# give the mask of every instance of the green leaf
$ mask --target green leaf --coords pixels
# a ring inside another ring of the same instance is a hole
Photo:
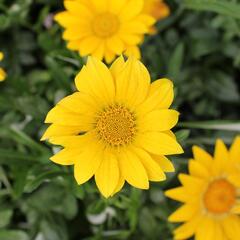
[[[27,234],[23,231],[17,230],[0,230],[0,239],[3,240],[28,240],[30,239]]]
[[[182,122],[178,124],[179,127],[183,127],[201,129],[220,130],[233,131],[235,131],[240,132],[240,120],[238,121],[223,121],[217,120],[215,121],[202,121],[190,122]]]
[[[199,10],[212,11],[220,14],[229,16],[235,18],[240,19],[240,4],[235,3],[225,0],[184,0],[183,3],[186,8],[194,9],[195,10]]]
[[[12,215],[13,215],[13,210],[11,209],[3,209],[5,210],[0,210],[0,228],[2,228],[6,226],[10,223]]]
[[[181,41],[176,47],[169,60],[168,65],[168,73],[167,75],[174,80],[175,79],[177,78],[180,72],[183,61],[184,51],[184,45]]]
[[[24,189],[24,192],[29,193],[30,193],[39,187],[42,183],[50,181],[50,180],[55,178],[59,176],[64,176],[68,175],[68,173],[61,171],[57,170],[59,171],[54,170],[50,170],[45,172],[44,172],[37,176],[34,176],[32,180],[28,181]]]
[[[176,133],[177,140],[181,142],[185,140],[189,137],[190,133],[190,130],[189,129],[186,129],[178,131]]]

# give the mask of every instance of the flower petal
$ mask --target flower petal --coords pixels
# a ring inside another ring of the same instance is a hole
[[[195,233],[198,226],[201,225],[202,219],[202,217],[200,216],[196,217],[195,217],[189,221],[179,227],[175,230],[174,231],[174,239],[176,240],[180,240],[187,239],[193,236]]]
[[[129,21],[129,20],[134,18],[135,17],[139,14],[140,14],[143,9],[144,3],[144,1],[142,0],[129,0],[125,5],[121,11],[120,13],[120,17],[121,21]]]
[[[76,85],[79,91],[82,92],[89,94],[95,97],[96,99],[108,104],[112,103],[115,95],[115,89],[113,79],[109,70],[102,62],[92,57],[89,57],[88,60],[87,66],[83,67],[81,71],[77,76],[75,80]]]
[[[85,150],[76,158],[74,168],[74,176],[76,180],[79,185],[84,183],[90,179],[96,172],[100,165],[103,159],[103,146],[100,144],[94,141],[85,146]]]
[[[135,144],[143,148],[151,153],[158,155],[168,155],[184,153],[182,148],[175,139],[174,139],[170,136],[164,133],[156,132],[146,132],[143,134],[139,134]]]
[[[166,177],[162,169],[161,168],[152,158],[147,152],[139,148],[133,148],[133,150],[139,158],[145,169],[147,173],[148,177],[150,181],[162,181],[166,179]]]
[[[48,127],[41,139],[41,141],[43,141],[49,138],[55,137],[59,137],[66,136],[77,135],[80,131],[81,133],[81,128],[80,128],[77,126],[64,126],[56,124],[52,124],[52,125]]]
[[[231,160],[236,162],[239,163],[240,163],[240,137],[236,137],[232,145],[231,144],[230,152],[230,156]]]
[[[125,102],[130,106],[135,106],[143,101],[146,97],[150,84],[150,76],[147,70],[143,64],[139,61],[134,58],[129,58],[124,68],[116,78],[116,100],[120,102]]]
[[[81,149],[76,149],[78,148],[73,149],[69,149],[67,148],[62,150],[49,159],[55,163],[62,165],[71,165],[75,164],[76,159],[81,153]]]
[[[118,184],[119,180],[119,170],[118,161],[115,155],[114,155],[108,151],[106,151],[105,150],[103,159],[100,165],[95,174],[95,180],[98,188],[102,195],[107,198],[112,195],[116,188]]]
[[[149,187],[149,183],[147,174],[145,169],[137,155],[131,152],[131,151],[126,150],[119,154],[119,163],[122,175],[127,182],[133,186],[137,188],[144,189],[148,189]]]
[[[141,117],[138,123],[140,125],[139,130],[140,128],[141,132],[148,131],[165,131],[169,130],[175,126],[177,124],[179,115],[178,111],[166,109],[162,109],[160,110],[155,110]]]
[[[173,84],[170,80],[166,79],[161,79],[152,83],[150,89],[148,96],[145,102],[139,106],[138,110],[141,114],[145,115],[144,114],[152,111],[155,109],[168,109],[172,103],[173,101],[174,95],[173,88]]]
[[[212,165],[213,161],[213,159],[211,155],[204,150],[197,146],[193,146],[192,151],[193,151],[194,159],[200,163],[202,165],[208,169],[210,169]]]
[[[167,157],[159,155],[155,155],[151,154],[153,159],[156,161],[164,172],[174,172],[175,170],[174,165],[172,163]]]
[[[169,216],[168,220],[171,222],[182,222],[191,220],[195,214],[196,214],[198,210],[198,206],[197,206],[193,204],[188,204],[190,203],[182,205],[180,208],[179,208],[173,213]]]
[[[121,56],[117,58],[113,63],[110,68],[110,70],[114,79],[116,85],[116,79],[117,77],[121,72],[124,68],[125,66],[125,62],[123,56]]]

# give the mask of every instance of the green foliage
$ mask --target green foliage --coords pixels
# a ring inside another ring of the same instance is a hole
[[[79,187],[73,178],[71,167],[61,167],[50,162],[49,157],[57,150],[50,145],[39,142],[45,127],[43,123],[46,114],[58,100],[74,91],[73,79],[85,61],[74,52],[67,50],[61,38],[61,28],[52,19],[53,14],[62,9],[61,1],[37,0],[0,0],[0,50],[5,52],[4,67],[9,75],[5,82],[0,83],[0,229],[0,240],[73,240],[86,239],[90,240],[109,239],[153,239],[170,240],[174,225],[167,222],[168,215],[177,207],[175,202],[166,199],[163,191],[177,185],[176,173],[168,174],[167,182],[153,183],[149,191],[141,191],[126,186],[121,193],[108,200],[103,199],[99,194],[93,181]],[[239,94],[240,54],[239,40],[240,36],[240,5],[239,1],[207,0],[168,0],[171,10],[171,16],[157,24],[159,32],[156,36],[148,36],[142,46],[143,60],[151,72],[152,78],[169,77],[175,82],[175,107],[181,112],[177,137],[185,149],[185,154],[180,157],[172,158],[177,172],[186,172],[187,159],[191,157],[191,148],[193,144],[203,145],[211,151],[216,138],[221,137],[229,144],[240,130],[239,123],[240,92]]]

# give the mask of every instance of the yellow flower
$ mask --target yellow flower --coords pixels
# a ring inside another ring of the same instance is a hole
[[[5,71],[1,68],[0,69],[0,82],[5,80],[6,76],[6,75]],[[2,61],[4,57],[3,53],[1,51],[0,53],[0,61]]]
[[[229,151],[221,140],[217,140],[214,156],[214,158],[202,149],[196,146],[193,147],[194,159],[190,160],[189,165],[189,175],[183,174],[179,174],[179,179],[183,186],[166,191],[166,196],[184,203],[180,208],[169,217],[169,221],[174,222],[186,222],[174,231],[175,239],[180,240],[189,238],[195,235],[195,239],[200,240],[236,240],[240,239],[240,218],[238,215],[240,212],[240,203],[239,199],[240,193],[240,137],[236,138]]]
[[[145,0],[144,8],[143,9],[143,13],[150,15],[157,21],[158,21],[165,18],[169,16],[170,12],[170,10],[167,4],[162,1],[164,0]],[[155,27],[151,27],[151,33],[156,33],[156,29]]]
[[[63,38],[68,42],[67,47],[72,50],[77,50],[81,56],[91,55],[101,60],[104,58],[107,62],[111,62],[115,59],[116,55],[120,55],[130,48],[132,50],[127,52],[138,58],[140,57],[140,52],[137,45],[141,43],[144,35],[149,32],[149,29],[155,22],[154,18],[149,15],[142,13],[144,3],[143,0],[100,0],[65,0],[64,3],[66,9],[67,10],[56,15],[55,20],[65,28]]]
[[[144,189],[149,189],[149,181],[162,181],[166,178],[164,172],[174,172],[174,167],[164,155],[179,154],[183,151],[170,129],[176,125],[179,115],[177,111],[169,109],[174,97],[172,82],[166,79],[160,79],[151,84],[149,73],[142,63],[134,58],[129,58],[127,62],[120,56],[109,69],[100,61],[90,56],[87,63],[76,77],[75,81],[78,92],[61,100],[48,114],[45,122],[51,124],[41,140],[49,139],[51,143],[60,145],[65,148],[50,159],[54,162],[63,165],[74,165],[74,175],[78,184],[83,184],[95,175],[96,184],[102,194],[106,197],[112,196],[123,187],[125,181],[137,188]]]

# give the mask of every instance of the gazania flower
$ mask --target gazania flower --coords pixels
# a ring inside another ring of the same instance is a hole
[[[142,13],[144,2],[143,0],[109,0],[65,0],[64,3],[66,11],[57,14],[55,18],[57,22],[65,28],[63,38],[68,42],[67,47],[72,50],[78,50],[81,56],[91,55],[101,60],[104,58],[108,62],[112,62],[116,55],[120,55],[128,49],[127,53],[134,54],[135,57],[139,57],[139,50],[137,45],[141,43],[144,35],[149,32],[149,29],[155,22],[154,18],[149,15]]]
[[[162,0],[144,0],[144,2],[145,2],[143,11],[144,13],[152,16],[157,21],[158,21],[165,18],[169,16],[170,12],[170,10],[167,4]],[[156,31],[155,27],[151,27],[151,33],[156,33]]]
[[[179,179],[183,186],[167,191],[166,195],[171,198],[179,201],[183,203],[181,207],[169,217],[169,221],[174,222],[186,222],[174,231],[175,239],[180,240],[189,238],[195,235],[195,239],[200,240],[236,240],[240,239],[240,218],[238,214],[240,213],[240,200],[239,202],[240,190],[240,138],[238,137],[234,142],[229,151],[221,140],[217,140],[214,157],[210,156],[207,152],[198,147],[193,147],[194,159],[189,161],[189,175],[183,174],[179,174]]]
[[[5,71],[1,68],[0,69],[0,81],[4,81],[6,77],[6,75]],[[2,61],[4,57],[3,53],[1,51],[0,53],[0,61]]]
[[[149,189],[149,181],[161,181],[165,179],[165,172],[175,171],[172,164],[164,155],[178,154],[184,152],[170,129],[176,125],[179,115],[177,111],[168,109],[173,101],[173,83],[166,79],[160,79],[151,84],[149,73],[142,63],[131,57],[126,63],[122,57],[118,58],[109,70],[100,60],[90,57],[87,63],[76,77],[75,81],[78,92],[61,100],[48,114],[45,122],[52,124],[47,130],[42,139],[48,139],[52,143],[60,145],[65,148],[50,159],[54,162],[63,165],[74,165],[74,175],[78,184],[83,184],[95,175],[96,184],[102,194],[106,197],[111,196],[122,188],[125,181],[135,187],[142,189]]]

